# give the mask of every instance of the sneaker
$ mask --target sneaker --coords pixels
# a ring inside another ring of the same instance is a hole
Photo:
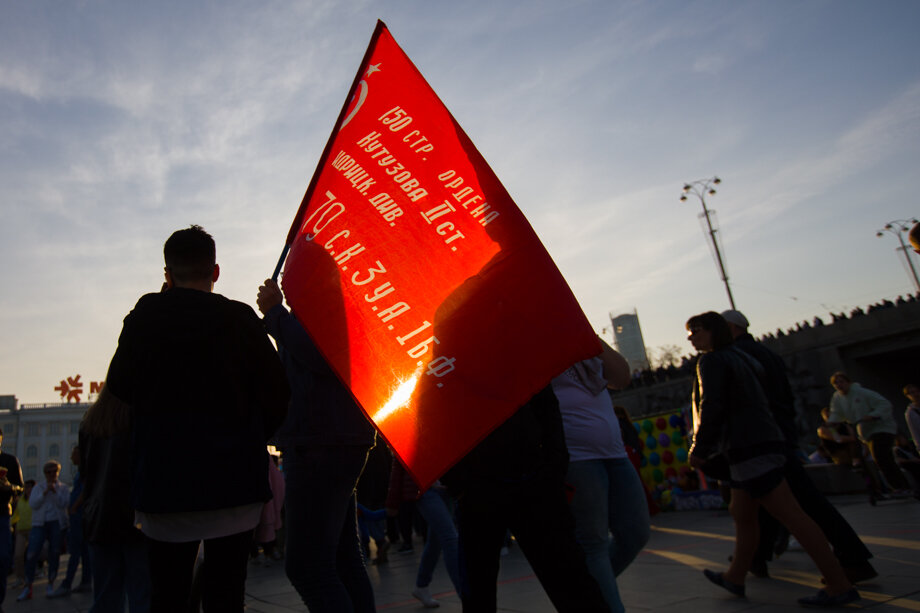
[[[397,553],[402,554],[409,554],[414,553],[414,549],[412,545],[407,543],[403,543],[397,550]]]
[[[73,593],[81,593],[85,592],[88,593],[92,592],[92,586],[90,582],[80,583],[70,591]]]
[[[69,595],[72,590],[64,585],[60,585],[57,589],[52,589],[52,587],[49,583],[46,592],[48,598],[55,598]]]
[[[412,591],[412,595],[420,601],[421,601],[425,608],[436,608],[440,606],[439,601],[435,600],[431,595],[428,587],[417,587]]]
[[[17,598],[17,601],[22,602],[20,601],[30,600],[32,597],[32,589],[31,585],[26,585],[23,589]]]
[[[834,607],[839,607],[856,601],[860,599],[860,595],[854,587],[848,591],[831,597],[824,589],[820,590],[813,596],[798,599],[798,603],[803,606],[823,608]]]

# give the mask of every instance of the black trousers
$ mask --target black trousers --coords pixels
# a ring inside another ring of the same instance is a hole
[[[249,530],[241,533],[204,541],[204,563],[201,569],[202,607],[205,613],[239,613],[243,611],[248,558],[253,531]],[[151,578],[151,613],[183,613],[188,610],[195,564],[200,541],[173,543],[147,539]]]
[[[807,515],[817,523],[833,548],[835,555],[844,567],[859,566],[873,556],[846,520],[826,497],[817,488],[797,458],[791,454],[787,454],[787,459],[784,469],[784,476],[797,501]],[[759,512],[760,539],[754,562],[772,560],[773,546],[781,524],[762,508]]]
[[[489,487],[465,492],[458,502],[457,508],[463,613],[492,613],[496,611],[496,594],[501,546],[504,546],[506,530],[510,530],[556,609],[561,613],[610,613],[600,589],[588,570],[583,553],[575,540],[573,519],[561,481],[549,483],[544,481],[497,489]]]
[[[895,444],[895,438],[894,434],[886,433],[877,433],[870,438],[868,445],[871,454],[877,465],[891,488],[895,490],[904,490],[909,488],[909,485],[896,462],[894,457],[893,448]]]

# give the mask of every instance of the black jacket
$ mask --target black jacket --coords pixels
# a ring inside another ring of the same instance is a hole
[[[761,449],[774,450],[777,443],[783,441],[783,435],[772,416],[767,399],[757,375],[749,362],[750,358],[736,348],[728,347],[700,355],[697,365],[697,376],[693,391],[693,413],[694,435],[690,453],[704,460],[722,453],[731,464],[758,455]]]
[[[11,516],[12,511],[11,502],[14,493],[20,492],[24,484],[22,474],[21,467],[16,456],[5,452],[0,452],[0,466],[7,468],[7,479],[10,485],[0,485],[0,516]]]
[[[213,293],[183,288],[173,288],[161,293],[144,295],[126,319],[105,383],[111,393],[133,407],[132,504],[137,511],[157,513],[215,510],[270,500],[271,494],[268,482],[266,443],[286,415],[289,392],[282,365],[255,312],[248,306]]]
[[[799,437],[795,422],[794,396],[786,372],[785,364],[781,357],[762,344],[757,342],[750,334],[743,334],[736,339],[733,345],[753,357],[763,368],[763,388],[767,398],[771,412],[787,443],[790,447],[797,448]]]

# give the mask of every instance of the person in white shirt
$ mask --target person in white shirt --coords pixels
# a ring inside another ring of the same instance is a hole
[[[894,495],[907,496],[911,494],[908,483],[895,462],[893,450],[897,426],[893,416],[891,402],[878,393],[863,387],[858,383],[852,381],[846,373],[838,371],[833,374],[830,381],[836,391],[831,399],[828,426],[844,422],[855,426],[859,437],[868,447],[873,459],[884,476]]]
[[[615,578],[632,562],[648,541],[650,534],[649,513],[644,489],[638,474],[629,459],[608,389],[622,389],[629,384],[629,366],[625,359],[601,340],[603,350],[598,356],[575,364],[553,379],[552,386],[559,403],[570,458],[566,481],[574,490],[570,505],[575,519],[576,539],[584,551],[589,571],[597,582],[612,613],[621,613],[625,611]]]
[[[45,482],[36,484],[29,498],[29,503],[32,508],[32,525],[26,557],[25,576],[25,586],[16,600],[21,601],[32,599],[32,585],[35,576],[37,560],[45,541],[49,542],[48,557],[48,573],[47,596],[54,592],[53,584],[58,570],[63,530],[67,527],[67,509],[69,502],[70,488],[58,479],[62,465],[54,460],[50,460],[44,465]]]

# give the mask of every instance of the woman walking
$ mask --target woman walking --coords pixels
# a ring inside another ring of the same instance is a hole
[[[735,524],[736,536],[732,562],[727,570],[720,573],[705,569],[704,574],[712,582],[742,598],[745,594],[744,582],[759,541],[757,513],[761,505],[788,529],[814,561],[825,578],[827,587],[813,596],[798,599],[801,605],[820,607],[841,606],[861,598],[832,552],[819,526],[805,514],[795,499],[783,476],[784,456],[782,452],[783,436],[772,417],[757,372],[761,368],[754,360],[732,346],[732,336],[726,321],[716,312],[707,312],[690,318],[686,324],[690,341],[700,353],[693,392],[693,414],[694,438],[690,453],[690,464],[712,477],[728,482],[731,488],[730,510]]]

